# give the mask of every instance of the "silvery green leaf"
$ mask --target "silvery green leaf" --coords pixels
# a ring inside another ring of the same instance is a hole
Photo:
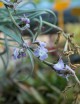
[[[27,50],[28,54],[30,58],[32,66],[32,71],[34,68],[34,62],[33,58],[32,53],[28,48]]]
[[[7,36],[8,36],[12,38],[17,42],[21,44],[22,42],[21,37],[20,37],[11,29],[4,25],[0,25],[0,31],[1,31]]]

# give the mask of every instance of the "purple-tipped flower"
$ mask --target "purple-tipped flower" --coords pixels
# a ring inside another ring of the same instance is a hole
[[[59,63],[54,64],[53,68],[56,70],[56,73],[57,71],[59,75],[67,78],[70,74],[74,74],[75,73],[68,65],[64,64],[63,60],[60,58],[58,62]]]
[[[58,62],[59,63],[54,64],[53,68],[56,70],[64,70],[64,63],[62,59],[60,58]]]
[[[25,27],[26,28],[30,28],[30,24],[26,24]]]
[[[48,59],[48,53],[47,55],[48,50],[45,48],[46,44],[46,43],[38,41],[34,41],[36,42],[40,42],[39,43],[38,49],[37,47],[34,51],[34,56],[39,57],[40,60],[42,61],[46,59],[47,57]]]
[[[23,17],[22,16],[21,21],[27,24],[31,23],[30,22],[30,19],[29,18],[25,18]]]
[[[23,50],[23,49],[14,48],[13,51],[13,57],[14,59],[18,59],[26,56],[26,54]]]
[[[13,51],[13,58],[16,59],[18,58],[19,54],[19,49],[18,48],[14,48]]]
[[[21,20],[21,21],[25,23],[25,26],[23,27],[24,31],[26,28],[30,28],[30,19],[26,17],[22,17]]]
[[[46,43],[44,42],[42,42],[38,40],[37,40],[33,43],[37,43],[41,46],[39,47],[46,47]]]

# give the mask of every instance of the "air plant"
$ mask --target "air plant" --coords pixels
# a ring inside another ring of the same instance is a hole
[[[80,85],[80,82],[78,78],[75,73],[75,68],[70,61],[70,55],[75,54],[75,53],[80,54],[79,50],[80,48],[80,47],[73,42],[73,37],[71,34],[67,34],[59,27],[55,25],[56,21],[56,17],[53,11],[45,9],[44,10],[40,9],[37,10],[35,4],[24,0],[0,0],[4,5],[4,7],[0,9],[0,30],[3,34],[3,38],[0,38],[1,42],[0,42],[2,47],[3,47],[2,51],[0,54],[0,56],[4,66],[3,70],[7,71],[9,64],[10,60],[22,60],[22,62],[26,59],[26,60],[30,60],[32,65],[32,71],[34,68],[34,61],[36,57],[41,63],[42,63],[51,67],[53,71],[54,71],[60,76],[68,79],[69,81],[68,77],[73,76],[76,80],[79,85]],[[48,59],[49,55],[48,54],[49,50],[48,52],[47,46],[45,42],[38,41],[37,38],[38,36],[51,30],[53,29],[57,29],[58,30],[57,34],[58,38],[56,39],[57,43],[56,45],[58,45],[59,39],[60,36],[64,36],[64,37],[66,40],[66,42],[62,50],[63,50],[62,52],[58,49],[54,50],[57,51],[59,53],[58,57],[58,61],[54,59],[53,63],[49,62]],[[51,23],[46,21],[42,18],[42,14],[48,14],[52,15],[55,21],[55,24],[54,21]],[[28,32],[29,33],[30,45],[27,39],[26,41],[23,36],[23,32],[24,30]],[[18,83],[18,86],[21,87],[22,87],[19,83],[25,81],[23,80],[19,80],[19,81],[14,77],[9,77],[12,79],[9,79],[15,83]],[[34,9],[30,9],[26,7],[24,10],[21,10],[20,7],[24,7],[25,3],[27,6],[29,2],[30,3],[34,6]],[[50,28],[44,31],[42,29],[45,25],[49,27]],[[68,61],[66,64],[63,59],[64,55]],[[17,72],[17,68],[16,71],[10,76],[15,76]],[[33,29],[31,29],[31,24],[34,24]],[[10,50],[12,50],[12,52],[10,55]],[[6,55],[6,59],[5,60],[4,55]],[[26,77],[25,80],[27,80]],[[6,74],[5,72],[4,74]],[[33,46],[35,47],[32,47]]]

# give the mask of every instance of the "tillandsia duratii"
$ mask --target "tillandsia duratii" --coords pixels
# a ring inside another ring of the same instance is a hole
[[[79,85],[80,85],[80,83],[75,73],[75,70],[76,66],[72,65],[72,63],[70,61],[70,57],[68,57],[72,54],[76,54],[74,53],[80,54],[79,51],[80,47],[73,42],[73,34],[68,34],[64,33],[64,31],[59,27],[55,25],[56,21],[56,17],[53,11],[45,9],[44,10],[40,9],[36,9],[36,7],[34,3],[23,0],[0,0],[3,3],[4,7],[0,9],[0,31],[3,33],[4,37],[2,38],[0,38],[2,46],[3,44],[4,46],[3,52],[0,53],[0,55],[4,64],[5,67],[3,68],[7,69],[10,57],[9,53],[9,51],[10,47],[14,47],[12,49],[12,55],[11,57],[13,57],[12,60],[17,60],[22,59],[25,57],[27,57],[27,53],[29,55],[32,65],[33,69],[34,67],[34,57],[38,58],[41,62],[51,67],[58,75],[63,77],[67,79],[67,81],[69,76],[73,76],[75,78]],[[62,54],[58,48],[57,48],[54,50],[51,51],[57,51],[58,53],[58,61],[55,62],[57,63],[52,63],[47,61],[47,59],[49,56],[48,54],[49,52],[47,48],[47,44],[44,42],[37,40],[37,37],[42,34],[44,34],[52,30],[54,30],[53,29],[58,31],[56,33],[58,38],[55,41],[57,47],[59,40],[60,36],[64,36],[64,37],[66,40],[63,50]],[[51,22],[49,22],[43,19],[42,15],[45,15],[43,14],[48,14],[52,16],[53,17],[53,21]],[[23,34],[24,30],[25,32],[26,30],[28,35],[29,33],[30,43],[26,40],[24,39]],[[26,8],[24,8],[25,3],[27,6],[30,2],[33,5],[34,9],[31,9],[26,6]],[[5,63],[3,57],[1,56],[5,54],[6,52],[7,54],[7,60],[6,58],[7,63]],[[65,55],[68,61],[66,64],[63,59],[63,58]],[[17,44],[16,45],[12,45],[13,42]],[[47,29],[46,30],[46,25],[49,28]],[[33,28],[32,26],[33,24]],[[21,9],[22,8],[24,9]]]

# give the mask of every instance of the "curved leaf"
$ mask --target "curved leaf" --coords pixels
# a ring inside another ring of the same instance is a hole
[[[21,37],[20,37],[17,35],[15,33],[12,29],[10,29],[6,26],[5,25],[1,25],[0,27],[0,31],[1,31],[7,36],[11,37],[12,38],[17,42],[21,44],[22,42]]]

